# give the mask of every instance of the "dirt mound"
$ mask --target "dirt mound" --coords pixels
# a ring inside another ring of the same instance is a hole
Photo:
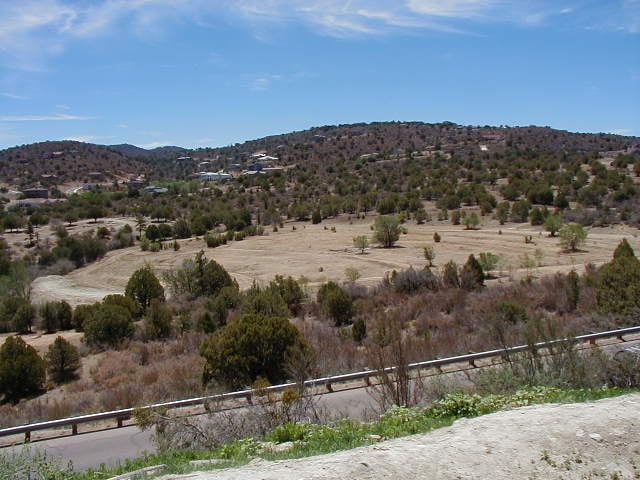
[[[348,451],[296,460],[271,462],[258,459],[243,467],[181,476],[171,475],[163,479],[221,480],[242,478],[246,480],[341,479],[483,479],[582,479],[590,478],[625,479],[640,478],[640,393],[588,403],[562,405],[554,404],[528,407],[500,412],[473,419],[461,419],[451,426],[431,433],[406,437]]]

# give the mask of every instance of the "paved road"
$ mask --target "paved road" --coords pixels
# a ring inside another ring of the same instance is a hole
[[[44,451],[48,457],[55,457],[61,460],[62,466],[70,462],[75,470],[85,470],[92,467],[97,468],[103,463],[107,465],[115,465],[127,458],[143,456],[146,451],[150,452],[154,450],[151,440],[151,431],[142,432],[136,425],[117,429],[96,432],[75,436],[70,436],[32,443],[27,447],[31,451]],[[6,449],[12,451],[20,451],[24,446],[16,446]]]
[[[136,426],[124,427],[74,436],[67,436],[44,441],[35,442],[30,445],[29,449],[44,451],[49,456],[60,458],[63,465],[71,461],[75,470],[85,470],[89,468],[96,468],[103,464],[110,466],[115,465],[126,459],[142,456],[146,452],[155,452],[150,430],[143,432]],[[372,415],[376,408],[375,400],[363,389],[336,392],[318,397],[320,406],[336,416],[345,416],[358,417],[362,415]],[[7,450],[19,451],[22,446],[14,446]]]

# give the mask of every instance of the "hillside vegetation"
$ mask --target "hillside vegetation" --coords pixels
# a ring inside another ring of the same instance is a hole
[[[105,181],[92,191],[64,195],[55,203],[8,202],[0,216],[4,232],[0,247],[0,329],[8,335],[1,392],[0,420],[4,425],[92,411],[127,407],[250,385],[392,365],[635,324],[640,306],[640,262],[635,258],[640,212],[638,138],[576,134],[544,128],[461,127],[454,124],[378,123],[318,128],[217,149],[196,150],[175,159],[136,161],[100,146],[77,145],[112,172],[143,168],[162,190],[150,193],[137,186]],[[565,367],[532,360],[532,364],[512,363],[517,379],[494,379],[497,386],[506,390],[525,384],[582,387],[638,383],[636,376],[619,376],[619,365],[601,357],[590,370],[569,351],[557,352],[572,360]],[[33,278],[70,273],[66,281],[83,276],[101,280],[99,301],[83,305],[58,298],[36,300],[30,295]],[[414,405],[428,399],[398,378],[390,379],[380,405]],[[80,175],[80,158],[63,154],[37,164],[60,165],[60,175]],[[15,388],[15,366],[38,363],[27,392]],[[191,174],[204,167],[211,172],[221,167],[233,172],[232,178],[220,183],[202,181]],[[29,148],[35,155],[63,144],[40,145],[11,150],[12,166]],[[619,230],[609,235],[599,228],[613,225]]]

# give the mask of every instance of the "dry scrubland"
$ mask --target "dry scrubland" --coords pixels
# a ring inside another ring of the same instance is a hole
[[[433,245],[436,253],[435,265],[437,269],[451,259],[462,265],[470,253],[490,252],[504,257],[499,266],[502,282],[531,273],[536,276],[577,269],[580,273],[587,263],[601,264],[610,260],[614,250],[622,238],[626,238],[636,251],[640,251],[640,240],[637,229],[620,225],[590,229],[586,244],[581,252],[566,253],[561,250],[557,238],[551,238],[539,227],[511,223],[501,226],[485,217],[480,230],[465,230],[463,226],[455,226],[448,222],[433,222],[423,225],[407,222],[408,234],[402,235],[395,248],[386,249],[370,247],[363,256],[353,246],[353,237],[360,235],[371,236],[374,215],[362,220],[350,221],[346,215],[314,225],[307,222],[286,223],[278,232],[268,231],[264,237],[252,237],[213,249],[207,249],[202,239],[180,240],[180,251],[166,250],[156,253],[140,251],[139,246],[109,252],[103,259],[64,276],[52,276],[37,278],[33,284],[32,300],[37,303],[48,300],[65,300],[74,305],[94,302],[111,293],[122,293],[131,274],[147,262],[159,272],[173,269],[202,249],[231,273],[243,289],[249,287],[253,281],[268,282],[277,274],[308,278],[310,289],[328,280],[345,280],[345,268],[353,267],[361,273],[358,283],[371,286],[380,281],[385,273],[410,267],[421,268],[427,264],[423,257],[423,246]],[[542,266],[529,271],[522,267],[522,257],[526,254],[533,260],[537,248],[543,252]],[[113,219],[105,221],[107,227],[122,225],[125,219]],[[433,243],[433,232],[438,232],[443,240],[439,243]],[[534,243],[527,245],[524,241],[525,235],[532,235]],[[83,228],[95,228],[97,224],[85,224]]]

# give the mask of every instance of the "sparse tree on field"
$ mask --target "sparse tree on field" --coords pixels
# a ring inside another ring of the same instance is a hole
[[[135,299],[143,312],[149,307],[153,299],[158,299],[164,302],[164,289],[155,275],[150,265],[146,265],[133,273],[128,282],[125,291],[125,296]]]
[[[480,224],[480,220],[478,214],[475,212],[471,212],[471,214],[466,216],[462,221],[463,224],[467,230],[473,230],[477,229]]]
[[[45,360],[47,364],[47,370],[49,377],[54,383],[59,384],[78,378],[76,373],[80,366],[80,357],[77,350],[73,345],[59,335],[49,347],[45,356]]]
[[[139,238],[142,238],[142,234],[145,229],[147,226],[147,222],[144,216],[140,215],[137,215],[135,221],[137,231],[138,229],[138,234]]]
[[[568,224],[561,228],[559,232],[560,241],[560,245],[566,250],[573,252],[577,251],[582,246],[585,244],[587,236],[586,230],[580,224]]]
[[[361,275],[357,268],[351,267],[347,267],[345,270],[345,276],[349,282],[354,283],[361,277]]]
[[[401,232],[400,221],[397,217],[393,216],[382,215],[376,218],[374,226],[374,239],[384,248],[391,248],[399,238]]]
[[[364,254],[365,253],[365,249],[369,247],[369,241],[368,237],[364,235],[360,235],[353,238],[353,243],[356,248],[360,249],[360,254]]]
[[[499,203],[496,210],[496,217],[501,225],[504,225],[507,220],[508,220],[511,208],[510,202],[506,201],[502,201],[504,202]]]
[[[433,268],[433,261],[435,260],[436,256],[435,250],[433,246],[425,246],[423,249],[423,254],[425,259],[429,262],[428,266]]]
[[[550,237],[554,237],[560,231],[564,224],[562,218],[557,214],[548,215],[544,221],[544,229],[548,232]]]
[[[496,269],[497,266],[500,259],[500,257],[496,255],[491,252],[481,252],[479,256],[478,260],[484,272],[489,272]]]

